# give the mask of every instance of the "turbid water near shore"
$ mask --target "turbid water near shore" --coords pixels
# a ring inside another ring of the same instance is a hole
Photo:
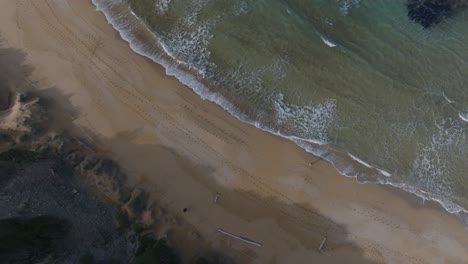
[[[196,229],[197,233],[186,233],[185,241],[204,241],[214,248],[220,249],[239,263],[303,263],[313,261],[324,263],[467,263],[468,236],[462,221],[432,203],[422,204],[422,200],[404,195],[392,189],[376,185],[358,184],[354,178],[343,177],[331,164],[306,152],[291,141],[260,130],[235,118],[215,104],[202,100],[186,86],[166,74],[163,68],[147,58],[136,54],[112,27],[90,1],[4,1],[0,2],[0,31],[7,45],[26,51],[28,63],[34,67],[33,76],[43,87],[54,86],[67,96],[77,112],[75,124],[109,152],[120,163],[132,182],[142,184],[149,190],[150,198],[158,201]],[[262,247],[249,245],[221,234],[219,229],[262,243]],[[320,253],[318,247],[326,235],[328,239],[325,249],[330,256]],[[195,255],[200,249],[186,246],[187,253]],[[161,231],[161,235],[171,236],[171,232]],[[214,205],[213,200],[217,194],[220,198]]]
[[[448,211],[455,214],[466,213],[468,179],[465,174],[468,144],[466,140],[467,102],[465,84],[467,54],[465,47],[467,31],[464,22],[465,0],[330,1],[308,1],[188,0],[122,1],[94,0],[93,2],[135,51],[163,65],[169,73],[191,88],[202,97],[215,102],[238,118],[272,133],[291,139],[303,148],[332,162],[342,174],[355,177],[362,183],[380,183],[394,186],[415,194],[425,199],[439,202]]]

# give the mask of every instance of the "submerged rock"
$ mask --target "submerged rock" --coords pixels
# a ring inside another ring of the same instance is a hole
[[[428,28],[443,21],[446,18],[452,15],[461,9],[466,6],[466,0],[408,0],[407,5],[408,17],[415,22],[421,24],[424,28]]]

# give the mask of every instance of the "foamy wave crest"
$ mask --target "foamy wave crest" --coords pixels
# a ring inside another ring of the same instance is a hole
[[[249,4],[245,1],[235,1],[233,5],[233,9],[232,14],[235,16],[240,16],[248,14],[250,10],[250,8]]]
[[[153,39],[151,44],[143,43],[139,40],[139,34],[135,32],[136,24],[130,21],[132,18],[138,20],[140,26],[144,26],[144,22],[128,9],[126,10],[134,16],[131,18],[126,17],[122,14],[115,15],[113,12],[114,6],[121,5],[120,8],[126,3],[124,1],[92,0],[93,4],[96,6],[96,10],[101,12],[105,15],[107,20],[120,34],[123,39],[129,43],[130,48],[137,53],[150,59],[164,67],[167,75],[173,76],[200,96],[203,100],[207,100],[217,104],[232,115],[241,120],[267,132],[289,139],[292,141],[300,139],[304,141],[318,143],[307,139],[303,139],[293,136],[285,135],[279,131],[273,130],[265,126],[260,121],[251,119],[236,108],[233,104],[220,94],[212,91],[208,88],[193,75],[188,73],[186,70],[180,67],[181,62],[177,60],[173,61],[171,56],[167,57],[165,53],[158,51],[158,47],[162,49],[162,44],[159,38],[152,32]],[[261,79],[260,75],[266,72],[273,73],[277,70],[281,70],[281,66],[288,61],[280,58],[273,60],[273,64],[260,68],[259,71],[253,74],[253,78],[235,78],[239,80],[250,80],[254,79],[253,83],[258,83],[259,90],[261,88]],[[147,33],[152,31],[145,25]],[[232,77],[239,77],[235,73]]]
[[[325,44],[330,47],[333,48],[337,46],[337,44],[332,41],[331,40],[327,38],[322,35],[320,35],[320,37]]]
[[[389,185],[415,195],[423,200],[433,201],[441,205],[449,213],[461,216],[468,213],[467,210],[455,202],[442,196],[436,195],[430,192],[423,190],[422,189],[409,184],[400,182],[395,182],[392,177],[381,177],[377,174],[373,174],[370,170],[364,172],[348,161],[339,153],[331,151],[301,140],[291,140],[303,148],[308,152],[324,159],[331,163],[341,175],[354,178],[361,184],[378,184]]]
[[[468,113],[464,112],[459,112],[458,114],[459,118],[465,122],[468,122]]]
[[[215,19],[211,19],[207,21],[199,21],[198,16],[199,18],[200,13],[207,1],[194,0],[186,15],[181,19],[179,21],[173,29],[166,33],[161,34],[161,39],[160,40],[162,47],[168,55],[172,57],[180,63],[185,65],[191,69],[196,71],[203,77],[207,77],[207,72],[217,67],[215,64],[210,62],[209,60],[211,53],[208,48],[208,46],[212,37],[211,31],[216,24],[217,20]]]
[[[368,168],[374,168],[369,164],[367,163],[353,155],[348,153],[349,156],[354,160]]]
[[[155,10],[158,15],[164,15],[169,9],[170,3],[173,1],[171,0],[155,0],[154,5]]]
[[[338,0],[340,5],[340,10],[343,15],[348,15],[351,8],[355,8],[359,7],[360,0]]]
[[[390,177],[391,175],[392,174],[382,169],[380,169],[376,167],[372,166],[368,163],[349,153],[347,154],[355,161],[361,164],[370,169],[372,169],[376,170],[383,175],[387,177]]]
[[[286,103],[283,94],[278,94],[274,104],[276,112],[277,120],[278,125],[282,127],[286,126],[287,132],[300,137],[313,139],[323,144],[329,143],[329,131],[335,121],[336,109],[336,100],[332,99],[326,100],[322,103],[315,104],[311,103],[305,106],[299,106]]]
[[[458,215],[462,213],[468,213],[468,211],[461,206],[450,200],[439,196],[435,196],[431,193],[429,193],[414,186],[404,183],[399,183],[389,182],[382,181],[381,184],[389,185],[413,194],[424,200],[437,202],[439,204],[448,212],[452,214]]]
[[[414,183],[417,186],[431,193],[442,195],[449,195],[453,193],[452,188],[454,183],[451,179],[450,174],[450,162],[448,158],[455,147],[456,148],[462,142],[464,134],[463,128],[459,126],[458,122],[449,120],[436,124],[438,130],[432,137],[429,145],[420,147],[418,155],[414,162],[412,170],[410,174],[410,178]]]
[[[224,70],[221,74],[216,76],[215,81],[216,85],[225,87],[229,86],[229,92],[235,96],[243,96],[248,97],[257,96],[260,98],[264,97],[270,93],[264,84],[265,76],[274,80],[279,80],[286,77],[285,67],[288,63],[288,59],[283,57],[277,57],[272,59],[271,63],[255,68],[244,65],[240,65],[239,67]]]
[[[127,14],[119,13],[115,14],[114,11],[125,9],[126,1],[112,0],[92,0],[97,10],[102,12],[106,17],[107,21],[115,28],[135,52],[152,60],[165,68],[167,74],[173,76],[196,93],[204,100],[208,100],[219,105],[228,112],[239,119],[255,126],[260,129],[288,139],[300,146],[307,151],[328,161],[344,176],[355,177],[359,183],[379,183],[393,186],[415,194],[424,199],[438,202],[450,213],[468,212],[454,202],[439,196],[434,196],[428,191],[403,183],[392,182],[393,177],[384,177],[361,170],[354,164],[347,159],[348,155],[329,150],[320,144],[328,142],[329,138],[328,130],[334,126],[336,111],[336,101],[332,98],[323,102],[302,106],[287,104],[283,95],[279,95],[274,102],[274,106],[282,126],[294,130],[295,125],[308,132],[296,134],[290,131],[274,130],[264,124],[260,119],[254,120],[239,111],[233,104],[220,94],[212,91],[193,75],[188,73],[181,63],[163,52],[160,38],[152,33],[153,39],[144,43],[140,41],[142,32],[134,29],[140,29],[145,24],[136,16],[128,17]],[[425,164],[433,167],[437,165],[447,168],[443,163],[441,154],[436,159],[432,152],[448,151],[460,140],[461,134],[459,126],[452,122],[452,127],[441,123],[439,133],[435,134],[430,145],[422,148],[413,169],[415,176],[418,170],[428,174],[430,173]],[[277,66],[288,61],[279,59],[276,66],[263,67],[265,72],[274,72],[282,69]],[[257,72],[253,78],[259,89],[262,89],[262,81]],[[432,181],[436,180],[434,176],[429,176],[429,180],[423,182],[430,187]],[[127,7],[127,13],[132,14]],[[147,33],[151,31],[146,27]],[[416,179],[422,178],[416,175]],[[386,171],[381,171],[384,175]]]
[[[263,68],[262,71],[266,73],[271,74],[273,79],[277,80],[281,79],[286,78],[285,66],[289,63],[288,58],[282,57],[278,57],[272,60],[274,61],[269,65]]]
[[[408,179],[412,187],[406,184],[399,183],[398,186],[403,186],[407,189],[418,189],[420,195],[427,199],[439,201],[448,210],[452,212],[465,210],[445,197],[452,197],[457,194],[453,189],[456,184],[451,169],[453,167],[453,154],[460,150],[460,146],[464,146],[464,130],[457,121],[449,119],[441,121],[436,124],[437,130],[432,136],[429,144],[420,147],[412,168]]]

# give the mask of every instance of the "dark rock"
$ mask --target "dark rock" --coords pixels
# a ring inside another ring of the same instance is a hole
[[[407,5],[407,10],[409,18],[415,22],[421,24],[425,29],[439,23],[448,17],[454,14],[466,5],[466,1],[462,0],[408,0]]]

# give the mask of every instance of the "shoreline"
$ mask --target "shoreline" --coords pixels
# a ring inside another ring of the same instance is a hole
[[[145,23],[145,22],[129,9],[133,17],[139,24],[124,22],[121,21],[121,15],[117,20],[109,14],[116,8],[120,10],[120,4],[111,4],[109,8],[99,0],[92,0],[92,4],[96,6],[96,10],[104,14],[108,23],[112,26],[135,53],[147,58],[165,69],[165,74],[175,78],[194,92],[201,98],[217,105],[240,121],[266,132],[289,140],[314,156],[320,157],[328,161],[342,176],[355,178],[356,182],[360,184],[374,184],[391,186],[394,188],[400,189],[424,200],[434,202],[438,204],[447,212],[461,218],[468,214],[468,210],[462,206],[454,202],[427,192],[404,183],[398,183],[392,182],[387,178],[393,176],[389,172],[374,166],[349,153],[343,152],[328,148],[326,143],[318,142],[307,139],[284,135],[279,131],[275,131],[270,128],[266,127],[259,121],[253,120],[244,114],[235,106],[221,94],[211,91],[205,84],[200,81],[190,73],[190,69],[186,69],[187,65],[171,56],[164,46],[160,44],[158,38]],[[143,35],[151,37],[152,42],[159,44],[146,44],[139,40],[139,37],[146,39]],[[128,29],[132,27],[141,27],[145,28],[142,30]]]
[[[466,254],[467,235],[461,222],[444,211],[426,206],[415,207],[399,195],[382,186],[357,184],[354,179],[343,177],[327,162],[316,162],[312,167],[306,166],[315,158],[288,140],[266,133],[231,116],[218,106],[201,99],[173,78],[164,73],[162,67],[134,53],[123,40],[119,39],[102,14],[93,10],[91,2],[52,1],[31,3],[27,1],[2,3],[1,33],[9,45],[24,49],[28,55],[28,62],[35,67],[34,76],[45,85],[56,86],[66,94],[78,111],[76,123],[98,136],[104,144],[122,163],[135,182],[145,182],[150,189],[154,189],[154,195],[176,212],[188,205],[190,214],[181,215],[206,237],[212,238],[217,248],[231,247],[252,252],[251,260],[269,262],[293,259],[299,262],[312,258],[326,261],[327,257],[310,249],[317,248],[322,239],[321,235],[331,235],[330,241],[332,257],[328,260],[337,262],[349,259],[362,264],[361,254],[368,261],[410,263],[418,261],[433,263],[460,263],[468,258]],[[244,234],[266,244],[258,251],[213,235],[213,227],[228,226],[225,230],[238,234]],[[218,189],[223,191],[218,206],[207,206]],[[352,243],[361,250],[354,254],[348,245]],[[158,157],[163,161],[152,160]]]

